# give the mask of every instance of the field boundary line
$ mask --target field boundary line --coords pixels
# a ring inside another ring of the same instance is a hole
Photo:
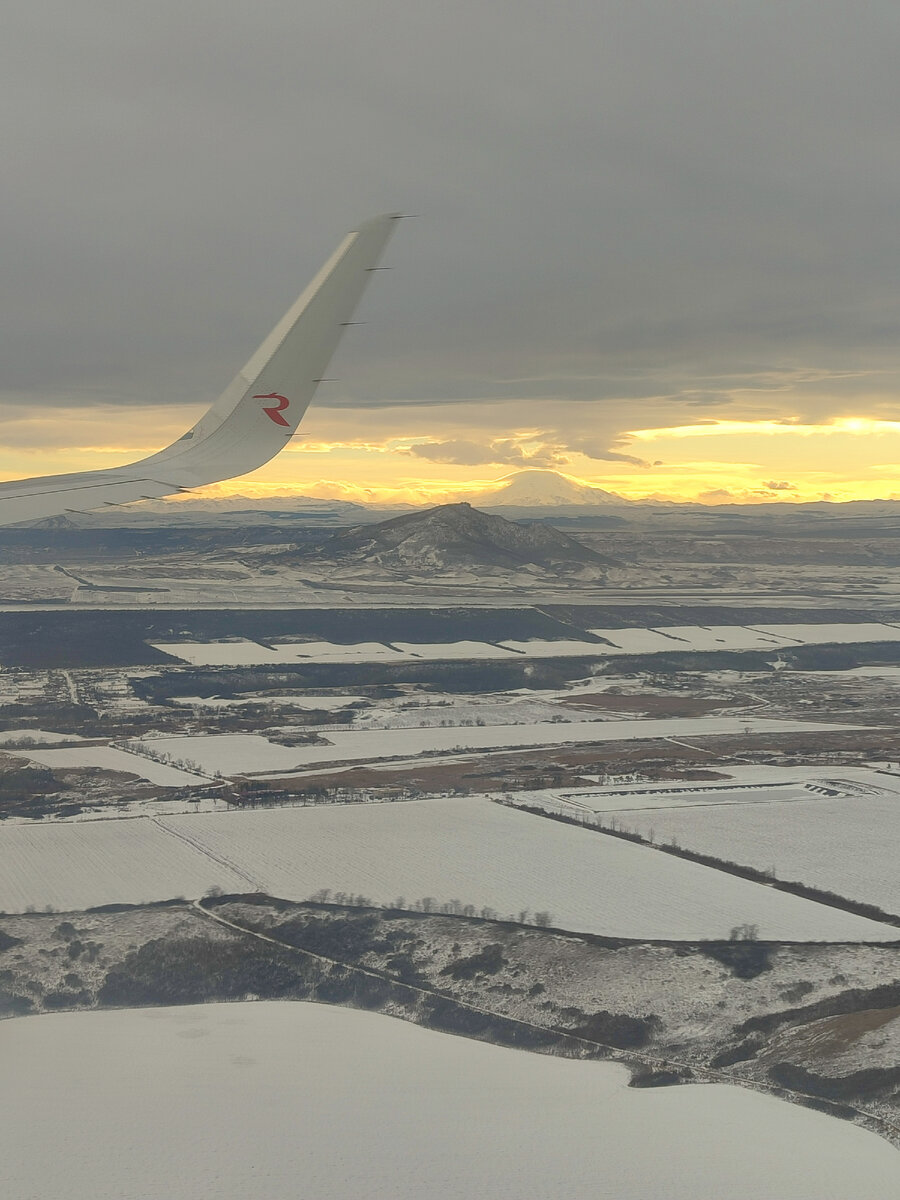
[[[584,816],[527,805],[495,798],[492,802],[535,816],[568,824],[678,858],[765,887],[886,926],[900,927],[900,915],[883,910],[876,906],[792,880],[784,880],[767,874],[759,868],[729,860],[720,859],[683,846],[651,841],[641,833],[578,818]],[[607,815],[615,816],[615,809],[606,813],[585,809],[595,817]],[[876,944],[865,940],[853,944]],[[882,944],[894,944],[894,939],[890,939]]]
[[[181,831],[171,828],[161,817],[153,815],[147,818],[159,829],[170,836],[181,841],[218,865],[225,867],[238,877],[249,883],[255,890],[265,891],[265,885],[235,863],[227,858],[217,854],[200,841]]]

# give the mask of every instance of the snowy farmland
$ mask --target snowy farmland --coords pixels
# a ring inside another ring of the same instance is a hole
[[[887,912],[900,913],[900,875],[896,852],[900,841],[900,795],[893,793],[828,797],[809,792],[773,797],[762,792],[751,803],[708,804],[652,811],[618,811],[617,820],[621,827],[654,837],[659,843],[674,840],[685,848],[765,870],[773,869],[777,879],[791,880],[879,906]]]
[[[196,1200],[215,1194],[218,1200],[277,1200],[300,1194],[322,1200],[417,1200],[426,1195],[444,1200],[588,1197],[747,1200],[821,1200],[826,1197],[891,1200],[900,1192],[900,1155],[876,1134],[763,1094],[721,1084],[631,1091],[624,1066],[529,1054],[440,1033],[371,1013],[304,1003],[243,1003],[160,1009],[65,1013],[1,1022],[0,1047],[7,1086],[0,1101],[0,1152],[7,1195],[52,1200],[138,1200],[149,1196]]]
[[[258,735],[203,735],[146,739],[151,750],[196,763],[206,772],[273,774],[328,763],[408,758],[428,752],[459,753],[492,749],[649,739],[737,735],[750,732],[780,734],[853,728],[848,726],[747,717],[702,717],[694,718],[636,719],[547,722],[486,726],[459,726],[386,730],[322,730],[329,744],[314,744],[287,748],[273,744]]]
[[[745,626],[663,626],[650,629],[590,629],[591,633],[608,641],[615,649],[594,647],[594,654],[621,652],[632,654],[647,654],[678,651],[704,651],[725,650],[729,651],[777,649],[800,645],[831,644],[855,644],[900,641],[900,627],[889,623],[862,623],[788,624]]]
[[[663,626],[651,628],[600,628],[587,631],[603,641],[580,639],[505,639],[495,642],[468,640],[441,643],[371,642],[345,644],[319,640],[304,641],[276,639],[259,642],[240,637],[214,642],[151,642],[155,649],[196,666],[278,665],[339,662],[354,663],[504,659],[523,656],[536,659],[568,657],[603,658],[613,655],[711,651],[774,650],[795,646],[833,643],[845,644],[900,641],[900,626],[889,623],[861,622],[856,623],[778,624],[759,626]]]
[[[151,645],[157,650],[195,666],[211,666],[226,665],[230,666],[276,664],[282,661],[280,655],[272,648],[250,640],[239,638],[226,641],[206,643],[184,642],[174,643],[152,642]]]
[[[30,728],[22,730],[7,730],[0,732],[0,748],[4,749],[35,745],[59,745],[63,743],[79,742],[83,740],[79,735],[70,733],[62,733]]]
[[[337,695],[281,695],[248,693],[237,697],[202,697],[198,696],[172,697],[172,703],[181,707],[204,708],[216,709],[221,708],[240,707],[246,705],[269,705],[288,708],[294,707],[304,710],[338,711],[364,699],[360,696],[347,694]]]
[[[197,775],[168,764],[156,761],[143,755],[134,754],[110,746],[95,745],[86,747],[73,746],[57,749],[35,749],[8,751],[12,755],[46,766],[52,769],[93,768],[131,774],[160,786],[178,788],[197,785],[198,781]]]
[[[196,763],[204,771],[211,775],[218,772],[227,777],[241,774],[280,771],[290,772],[305,764],[304,754],[310,747],[286,747],[270,741],[263,735],[236,733],[232,734],[211,734],[183,737],[154,737],[144,739],[142,743],[151,755]]]
[[[637,938],[695,939],[727,937],[734,925],[757,924],[762,937],[787,940],[896,940],[897,930],[633,844],[496,805],[481,797],[388,804],[266,809],[113,821],[0,826],[0,910],[71,909],[101,904],[200,895],[213,884],[230,891],[262,890],[291,899],[305,899],[324,888],[367,896],[386,905],[403,896],[408,903],[430,897],[439,904],[453,899],[505,915],[539,911],[552,912],[555,925],[582,931]]]
[[[572,929],[632,937],[684,938],[723,937],[737,924],[758,924],[763,937],[797,940],[896,939],[898,931],[627,842],[504,808],[479,797],[392,804],[273,810],[174,817],[166,823],[201,846],[266,883],[265,891],[291,898],[305,898],[322,888],[364,894],[382,903],[431,897],[492,908],[504,915],[527,909],[553,912],[555,924]]]
[[[404,654],[382,643],[370,642],[346,645],[322,641],[261,643],[244,639],[234,639],[226,641],[208,643],[190,642],[169,643],[157,642],[151,643],[155,649],[196,666],[282,665],[309,662],[337,662],[360,663],[404,660]]]
[[[61,910],[74,910],[113,902],[136,903],[181,895],[198,896],[212,886],[245,892],[250,885],[246,877],[207,857],[146,818],[56,823],[1,824],[0,829],[0,911],[13,912],[50,907]]]

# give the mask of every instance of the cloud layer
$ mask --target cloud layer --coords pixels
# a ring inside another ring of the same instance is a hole
[[[5,121],[1,291],[4,472],[25,471],[29,454],[76,448],[71,465],[109,461],[112,446],[152,446],[160,424],[183,428],[227,382],[344,232],[371,213],[402,208],[422,215],[402,228],[362,313],[373,323],[352,331],[334,367],[341,381],[321,387],[313,441],[343,446],[334,464],[360,483],[379,477],[390,437],[393,468],[451,469],[546,466],[653,490],[668,468],[689,465],[672,438],[648,448],[631,434],[713,421],[825,424],[835,418],[894,416],[900,387],[900,239],[897,235],[900,16],[888,1],[794,0],[778,6],[698,0],[546,5],[524,0],[425,5],[408,0],[266,0],[118,5],[106,0],[41,0],[8,12],[0,52],[0,94]],[[762,455],[722,444],[717,462],[748,487],[786,479],[832,487],[797,441],[793,466]],[[840,475],[840,450],[823,467]],[[372,451],[353,446],[363,428]]]

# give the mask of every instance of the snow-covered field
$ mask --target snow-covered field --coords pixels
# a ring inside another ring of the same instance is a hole
[[[553,912],[555,925],[632,937],[722,937],[737,924],[757,923],[765,936],[800,940],[895,939],[897,931],[623,841],[507,809],[479,797],[392,804],[293,808],[174,817],[167,821],[168,827],[263,882],[270,893],[301,899],[323,888],[363,894],[385,904],[401,896],[411,901],[427,897],[492,908],[504,915],[527,909]]]
[[[0,911],[15,912],[50,907],[61,910],[77,909],[115,902],[136,903],[182,895],[198,896],[215,884],[226,890],[248,891],[248,879],[207,857],[146,818],[118,820],[0,825]]]
[[[249,694],[230,698],[193,696],[171,698],[174,704],[185,707],[208,708],[227,708],[253,704],[272,705],[288,708],[292,707],[308,710],[337,711],[363,699],[363,697],[351,695],[274,695],[266,693],[257,695]]]
[[[196,666],[229,665],[247,665],[276,664],[283,660],[277,651],[253,641],[242,639],[235,639],[229,641],[205,643],[188,642],[170,643],[155,642],[150,644],[162,652]]]
[[[354,730],[378,728],[387,729],[485,725],[493,727],[520,724],[569,723],[573,721],[603,721],[618,718],[594,705],[579,706],[575,703],[561,703],[556,699],[545,700],[542,691],[523,694],[489,695],[443,696],[417,697],[416,702],[383,702],[356,712],[353,722]],[[577,694],[573,693],[573,700],[577,700]]]
[[[760,786],[751,788],[737,785],[729,788],[697,785],[671,786],[625,785],[595,789],[587,787],[560,790],[518,791],[513,794],[517,804],[527,804],[569,814],[575,809],[586,810],[596,814],[640,811],[652,813],[667,809],[711,805],[769,804],[814,799],[813,794],[800,785],[786,782],[784,786]]]
[[[767,803],[765,796],[753,797],[756,802],[671,808],[666,811],[620,811],[616,817],[621,826],[647,835],[652,828],[657,842],[675,840],[683,847],[765,870],[773,868],[777,879],[798,881],[851,898],[872,903],[889,912],[900,913],[900,869],[896,852],[900,843],[900,797],[896,794],[831,798],[806,792],[801,799],[786,803]]]
[[[142,819],[0,826],[0,911],[24,911],[27,907],[73,909],[101,904],[200,895],[214,884],[231,891],[263,890],[292,899],[305,899],[323,888],[363,895],[386,905],[403,896],[408,903],[431,896],[438,904],[454,899],[507,916],[524,910],[552,912],[555,925],[577,930],[638,938],[722,938],[736,925],[757,924],[762,937],[791,940],[896,940],[894,929],[626,842],[496,805],[481,797],[390,804],[264,809]]]
[[[134,754],[108,746],[95,745],[86,747],[68,746],[64,748],[43,750],[33,749],[7,752],[18,757],[53,768],[96,768],[135,775],[157,785],[177,788],[198,784],[198,776],[165,763],[158,762],[141,755]]]
[[[0,748],[34,745],[58,745],[62,743],[81,742],[83,738],[76,734],[56,732],[30,728],[16,730],[7,730],[0,732]]]
[[[872,623],[845,623],[841,624],[798,624],[743,626],[662,626],[651,629],[591,629],[592,633],[607,640],[622,651],[632,654],[683,651],[774,649],[796,645],[835,643],[846,644],[900,640],[900,628],[892,624]],[[600,653],[614,653],[608,648],[600,648]]]
[[[603,644],[579,640],[553,640],[533,639],[523,640],[505,639],[500,645],[521,655],[534,658],[557,657],[595,657],[616,652]]]
[[[410,758],[426,752],[460,752],[493,749],[628,740],[739,735],[746,731],[780,734],[816,730],[825,731],[851,727],[808,722],[784,721],[751,717],[700,717],[696,718],[633,719],[530,723],[499,726],[461,726],[383,730],[319,730],[329,745],[315,744],[288,749],[270,743],[258,735],[207,735],[147,739],[151,747],[199,764],[203,770],[226,774],[283,772],[329,762],[372,761],[396,757]]]
[[[6,1085],[0,1094],[0,1168],[9,1200],[204,1200],[284,1200],[288,1195],[326,1200],[422,1200],[553,1200],[594,1197],[616,1200],[775,1200],[893,1200],[900,1192],[900,1154],[869,1131],[761,1094],[725,1085],[629,1090],[625,1067],[525,1053],[439,1033],[377,1014],[303,1003],[243,1003],[161,1009],[65,1013],[0,1022],[0,1048]]]
[[[786,643],[782,636],[775,635],[747,627],[716,626],[704,627],[694,626],[692,627],[666,627],[664,632],[673,637],[682,638],[693,650],[704,651],[727,649],[735,650],[752,649],[770,649]]]
[[[419,643],[397,642],[391,643],[410,657],[434,660],[460,660],[510,658],[514,652],[489,643],[467,640],[448,643]]]
[[[658,653],[691,649],[690,645],[681,637],[669,636],[664,632],[641,628],[628,628],[626,629],[592,629],[590,632],[607,640],[612,646],[602,647],[602,653],[607,654],[622,652],[633,654]]]
[[[381,643],[373,642],[345,645],[321,641],[299,642],[272,642],[266,645],[245,639],[236,639],[227,641],[208,643],[189,642],[169,643],[150,643],[158,650],[196,666],[289,664],[307,662],[348,662],[359,663],[389,660],[403,661],[404,654]]]
[[[143,739],[149,752],[155,755],[163,755],[196,763],[204,771],[212,775],[216,772],[229,776],[250,772],[292,771],[304,765],[307,760],[304,756],[311,747],[286,747],[270,741],[264,736],[257,734],[234,733],[230,734],[206,734],[193,736],[155,737]],[[142,762],[142,756],[128,756]]]
[[[285,663],[298,662],[350,662],[357,663],[389,660],[400,661],[404,657],[401,652],[379,642],[367,642],[344,645],[325,641],[293,642],[273,641],[272,644],[278,652],[280,661]]]
[[[308,662],[368,662],[409,660],[506,659],[519,655],[533,658],[574,657],[602,658],[621,653],[642,654],[682,651],[773,649],[801,644],[852,643],[900,640],[900,626],[884,623],[848,623],[840,624],[793,624],[762,626],[676,626],[672,627],[589,630],[609,644],[576,639],[506,639],[496,644],[467,640],[451,643],[362,643],[345,645],[326,641],[294,641],[279,639],[265,644],[238,638],[213,643],[183,642],[152,643],[158,650],[196,666],[285,664]]]

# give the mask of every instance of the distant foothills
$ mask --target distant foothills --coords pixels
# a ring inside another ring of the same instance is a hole
[[[483,511],[498,513],[511,520],[537,520],[567,527],[591,529],[688,527],[693,529],[725,527],[735,529],[778,523],[820,529],[826,526],[895,528],[900,518],[900,500],[877,500],[796,502],[787,499],[749,503],[704,504],[653,499],[632,500],[551,470],[528,469],[505,476],[483,490],[460,493],[457,499]],[[211,497],[199,494],[174,500],[150,501],[92,513],[74,514],[33,523],[37,528],[92,528],[116,526],[255,525],[289,522],[337,528],[376,522],[405,513],[434,508],[434,501],[417,504],[321,498],[292,493]]]

